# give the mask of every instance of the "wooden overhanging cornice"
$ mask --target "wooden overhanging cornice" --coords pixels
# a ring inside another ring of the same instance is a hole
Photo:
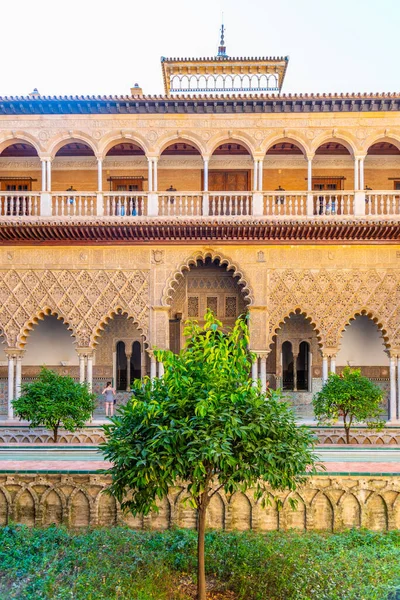
[[[396,218],[369,218],[323,219],[316,217],[312,218],[294,219],[287,218],[277,219],[246,217],[208,217],[168,218],[126,217],[122,219],[117,217],[90,217],[71,220],[56,218],[25,218],[19,221],[5,217],[0,217],[0,245],[31,245],[132,244],[199,243],[240,244],[259,243],[282,244],[322,244],[349,243],[360,244],[383,243],[396,244],[400,243],[400,220]]]
[[[238,96],[234,95],[222,96],[201,95],[197,96],[79,96],[54,96],[0,97],[0,116],[10,116],[36,114],[73,114],[77,115],[104,114],[162,114],[257,113],[311,113],[400,111],[400,93],[383,93],[381,94],[310,94],[256,95]]]

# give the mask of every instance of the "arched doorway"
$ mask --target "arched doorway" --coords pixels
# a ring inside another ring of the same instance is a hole
[[[336,359],[336,372],[340,373],[346,365],[347,366],[360,369],[362,374],[371,379],[385,391],[385,401],[384,408],[388,413],[389,377],[389,365],[390,361],[387,348],[386,348],[382,333],[372,319],[366,315],[357,315],[345,328],[341,339],[340,346]]]
[[[208,257],[204,260],[198,259],[196,265],[185,271],[176,284],[170,305],[170,349],[177,354],[184,345],[183,324],[188,319],[196,319],[201,326],[204,322],[204,316],[208,308],[213,311],[226,327],[232,327],[238,316],[246,311],[247,302],[243,293],[243,285],[239,283],[239,278],[235,276],[232,270],[228,270],[225,265],[221,265],[219,260]]]

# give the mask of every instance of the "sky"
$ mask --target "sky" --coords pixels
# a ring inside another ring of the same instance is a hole
[[[400,0],[203,0],[195,2],[188,0],[0,0],[1,38],[0,95],[27,95],[36,87],[42,95],[126,95],[137,82],[146,94],[163,94],[160,57],[191,57],[214,56],[217,51],[222,11],[226,30],[225,41],[229,56],[289,56],[290,60],[283,89],[284,93],[349,92],[400,92]]]

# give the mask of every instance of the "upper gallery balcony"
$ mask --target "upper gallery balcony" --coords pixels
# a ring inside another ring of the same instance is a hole
[[[243,140],[222,140],[210,156],[204,156],[194,142],[185,138],[166,143],[157,156],[147,156],[137,141],[130,139],[116,139],[105,146],[100,156],[86,139],[66,139],[54,148],[51,156],[40,156],[33,143],[20,139],[11,139],[0,146],[0,230],[9,230],[10,226],[43,223],[71,226],[75,223],[81,226],[96,221],[96,226],[108,223],[168,222],[168,226],[181,225],[183,221],[243,224],[257,221],[259,225],[282,222],[315,224],[322,223],[348,224],[359,221],[384,224],[400,219],[400,145],[398,141],[383,137],[371,144],[364,156],[358,156],[345,140],[333,139],[322,143],[311,156],[297,140],[288,139],[276,140],[263,155],[255,156]]]

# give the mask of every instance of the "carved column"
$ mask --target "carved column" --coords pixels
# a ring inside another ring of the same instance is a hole
[[[126,353],[127,367],[127,382],[126,391],[130,391],[131,375],[131,353]]]

